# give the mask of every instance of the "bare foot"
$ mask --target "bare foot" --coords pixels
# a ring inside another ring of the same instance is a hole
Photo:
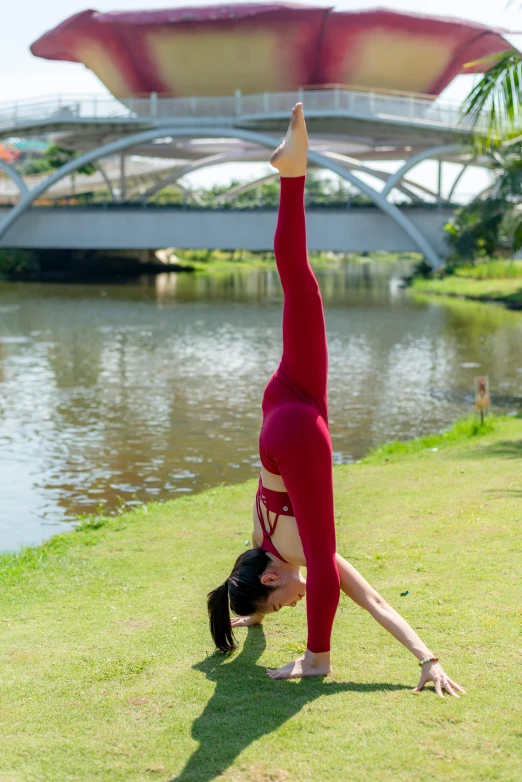
[[[324,676],[333,672],[329,660],[329,654],[317,655],[313,655],[307,650],[306,654],[279,669],[266,669],[266,673],[270,678],[275,679],[301,678],[308,676]]]
[[[272,166],[279,170],[281,177],[297,177],[305,175],[307,163],[308,139],[305,121],[303,111],[302,103],[297,103],[293,109],[289,127],[284,141],[275,151],[270,158],[270,162]]]

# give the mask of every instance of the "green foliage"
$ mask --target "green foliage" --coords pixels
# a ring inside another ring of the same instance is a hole
[[[455,297],[481,302],[496,302],[504,304],[509,308],[518,310],[522,309],[522,284],[520,277],[508,278],[486,278],[476,279],[459,276],[455,273],[449,273],[441,278],[424,279],[418,278],[413,279],[412,289],[415,294],[424,294]]]
[[[453,218],[445,227],[448,240],[456,259],[470,260],[494,255],[496,251],[502,248],[513,251],[518,250],[522,245],[522,149],[520,144],[514,144],[491,155],[490,166],[494,176],[494,182],[488,193],[475,199],[470,203],[458,209]]]
[[[469,205],[458,210],[454,220],[446,226],[449,243],[458,257],[469,259],[493,254],[501,245],[516,251],[522,248],[522,215],[517,208],[522,200],[522,154],[520,141],[522,136],[522,56],[514,49],[485,59],[491,66],[468,95],[461,107],[463,121],[473,132],[474,145],[478,152],[492,151],[491,167],[494,171],[496,180],[493,188],[487,196],[475,200]]]
[[[474,199],[470,204],[456,210],[454,217],[445,227],[449,244],[456,255],[461,258],[470,259],[494,254],[498,246],[499,230],[504,219],[506,208],[505,200],[497,198]]]
[[[499,279],[522,278],[522,261],[510,261],[490,259],[476,264],[458,265],[453,268],[446,269],[446,273],[450,272],[458,277],[480,280],[491,279]]]
[[[170,185],[163,188],[157,192],[148,199],[148,204],[181,204],[186,202],[186,195],[177,187]]]
[[[40,157],[31,157],[20,165],[20,172],[24,175],[35,175],[48,173],[61,167],[72,160],[77,159],[83,152],[70,150],[61,147],[56,144],[50,144]],[[93,164],[88,164],[79,168],[76,173],[80,174],[91,175],[95,173],[97,169]]]
[[[520,110],[522,99],[522,56],[515,50],[510,50],[486,59],[494,63],[468,95],[461,108],[464,123],[474,131],[475,145],[479,151],[500,146],[504,141],[519,136],[522,132],[522,116]]]
[[[18,166],[20,173],[24,176],[43,174],[47,173],[53,170],[53,169],[48,160],[43,156],[29,158]]]
[[[48,162],[50,169],[57,169],[69,162],[80,157],[83,153],[78,151],[74,151],[62,148],[55,144],[52,144],[44,151],[42,158]],[[96,169],[93,164],[87,164],[77,169],[77,173],[80,174],[91,175],[95,173]]]
[[[39,251],[14,249],[0,249],[0,275],[32,274],[36,274],[40,271]]]
[[[433,275],[433,267],[424,257],[416,263],[414,267],[413,272],[408,279],[410,281],[417,278],[431,278]]]
[[[513,248],[516,252],[522,248],[522,222],[519,222],[516,226],[514,230],[513,237]]]

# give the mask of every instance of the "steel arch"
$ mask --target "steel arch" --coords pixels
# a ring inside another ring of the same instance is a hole
[[[23,178],[16,170],[16,169],[4,161],[0,159],[0,169],[6,173],[9,178],[13,181],[18,188],[22,196],[30,192]]]
[[[381,194],[386,198],[392,189],[399,184],[407,172],[423,161],[438,157],[444,154],[451,154],[455,152],[461,151],[462,147],[461,145],[452,144],[439,146],[423,150],[409,158],[395,173],[390,176]]]
[[[224,203],[228,203],[241,194],[258,185],[272,180],[279,176],[278,171],[249,182],[244,182],[231,188],[222,195],[220,200]],[[350,170],[360,171],[370,174],[376,178],[386,182],[391,174],[386,172],[366,166],[355,159],[347,156],[336,153],[324,153],[330,158],[348,162]],[[404,178],[404,185],[398,185],[398,189],[410,198],[416,203],[427,203],[415,193],[411,188],[415,188],[428,195],[436,199],[436,193],[428,187]]]
[[[171,184],[177,183],[177,180],[188,174],[206,167],[230,160],[230,156],[225,153],[218,153],[198,160],[194,161],[189,164],[180,167],[163,179],[161,179],[153,185],[141,195],[137,200],[141,202],[147,201],[150,197],[165,187]]]
[[[241,183],[230,188],[220,197],[219,201],[223,204],[229,203],[240,195],[257,186],[271,181],[279,176],[279,172],[277,171],[251,181]]]
[[[0,238],[6,233],[32,204],[39,197],[51,186],[70,173],[89,163],[93,163],[102,158],[136,145],[164,137],[190,137],[237,138],[272,149],[280,144],[280,139],[267,134],[229,127],[173,127],[165,126],[134,134],[111,142],[89,151],[65,164],[32,190],[24,194],[18,203],[0,226]],[[372,201],[399,226],[405,231],[435,269],[443,263],[435,250],[414,223],[383,195],[361,180],[350,171],[321,154],[310,150],[308,154],[308,160],[315,165],[332,171],[353,184],[359,190],[369,196]]]
[[[461,170],[456,177],[451,188],[447,199],[450,203],[454,194],[459,183],[466,172],[470,166],[472,166],[476,159],[474,156],[469,162],[464,163]]]
[[[139,201],[145,201],[164,187],[177,182],[181,177],[206,167],[229,162],[247,162],[250,158],[252,154],[244,151],[242,155],[231,153],[221,152],[198,159],[184,166],[178,168],[163,179],[158,181],[148,189],[145,193],[140,196]],[[252,150],[257,158],[258,153],[257,150]]]
[[[105,183],[109,193],[111,201],[115,202],[115,196],[111,181],[100,162],[101,161],[96,161],[94,165],[101,175]]]

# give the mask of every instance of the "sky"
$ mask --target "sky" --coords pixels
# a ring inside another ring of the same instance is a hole
[[[5,5],[2,15],[3,23],[0,35],[0,103],[59,93],[106,93],[106,89],[90,71],[80,64],[45,60],[33,56],[29,50],[29,45],[45,32],[73,14],[90,7],[90,3],[76,0],[16,0]],[[342,11],[379,7],[444,16],[455,16],[514,31],[522,31],[522,0],[514,0],[507,8],[507,0],[339,0],[335,3],[317,0],[309,5],[332,7]],[[120,0],[108,0],[95,5],[98,11],[107,11],[215,4],[204,0]],[[213,171],[214,181],[229,181],[231,177],[237,178],[244,171],[243,179],[260,169],[253,166],[227,165]],[[443,94],[449,99],[460,100],[469,92],[473,77],[460,76]],[[426,163],[423,181],[429,186],[434,183],[436,175]],[[209,177],[208,170],[191,176],[191,182],[198,185]],[[460,192],[481,186],[476,182],[470,183],[469,177],[463,177]],[[522,36],[512,40],[521,43]]]

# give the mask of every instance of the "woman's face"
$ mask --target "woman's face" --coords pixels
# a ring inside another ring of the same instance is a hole
[[[268,600],[265,607],[264,613],[272,613],[277,611],[284,607],[295,607],[300,600],[305,596],[306,590],[306,580],[298,570],[296,573],[285,572],[280,574],[279,586],[271,590]],[[275,581],[274,586],[279,583]]]

